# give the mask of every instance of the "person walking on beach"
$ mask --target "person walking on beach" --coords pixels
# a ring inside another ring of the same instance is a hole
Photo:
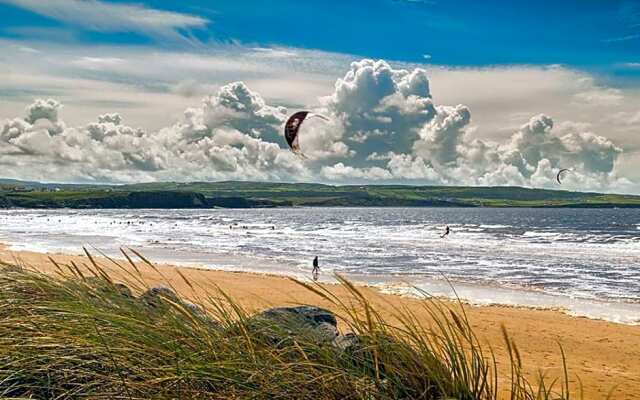
[[[445,231],[441,236],[441,238],[443,238],[447,237],[450,233],[450,227],[447,225],[445,229]]]
[[[317,281],[319,274],[319,267],[318,256],[315,256],[314,260],[313,258],[313,268],[312,272],[313,280],[316,281]]]

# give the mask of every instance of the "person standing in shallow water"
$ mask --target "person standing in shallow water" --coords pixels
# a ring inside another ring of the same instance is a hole
[[[315,256],[314,260],[313,258],[313,268],[312,272],[313,280],[316,281],[317,281],[319,274],[319,267],[318,256]]]

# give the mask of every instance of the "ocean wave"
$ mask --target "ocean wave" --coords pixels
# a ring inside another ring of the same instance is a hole
[[[578,299],[597,299],[632,303],[640,298],[640,249],[638,233],[640,214],[637,210],[572,210],[570,219],[563,210],[459,209],[311,209],[229,210],[139,210],[0,210],[0,239],[19,248],[32,250],[76,253],[84,245],[91,245],[110,254],[117,254],[121,246],[133,246],[163,262],[181,262],[216,267],[215,261],[227,257],[246,257],[257,260],[256,269],[263,263],[266,269],[300,271],[317,254],[324,271],[333,271],[366,277],[385,275],[420,279],[437,279],[444,276],[466,284],[493,285],[504,288],[534,289],[549,295]],[[440,238],[446,224],[452,231],[446,238]]]

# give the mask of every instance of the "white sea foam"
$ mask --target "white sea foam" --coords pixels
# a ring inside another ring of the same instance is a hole
[[[455,291],[449,283],[436,281],[424,281],[412,285],[400,284],[379,284],[381,292],[420,298],[431,296],[462,300],[471,304],[483,306],[496,305],[556,310],[575,316],[604,320],[623,324],[640,325],[640,304],[609,301],[605,302],[594,299],[577,298],[566,296],[556,296],[537,291],[502,287],[493,287],[455,283]]]
[[[443,275],[456,281],[456,285],[469,285],[468,296],[470,301],[566,308],[571,313],[619,321],[634,321],[636,303],[640,303],[640,211],[628,209],[611,210],[485,209],[335,209],[198,210],[0,210],[0,240],[18,249],[78,254],[83,246],[92,246],[111,255],[118,255],[120,247],[132,246],[158,261],[180,263],[205,267],[304,276],[308,274],[310,260],[316,255],[320,255],[322,271],[327,276],[333,271],[344,273],[363,283],[369,283],[377,276],[391,277],[398,281],[407,278],[416,283],[438,281]],[[486,286],[508,290],[501,299],[492,291],[470,289]],[[526,292],[549,297],[531,299],[511,294]],[[440,237],[446,224],[451,227],[451,233],[445,240]],[[597,304],[611,304],[610,317],[605,318],[606,308]],[[603,303],[588,303],[594,299]]]

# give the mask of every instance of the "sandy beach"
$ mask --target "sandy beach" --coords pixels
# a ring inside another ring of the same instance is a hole
[[[640,399],[640,326],[631,326],[581,318],[572,317],[557,311],[495,306],[465,306],[472,325],[481,339],[494,348],[500,366],[507,364],[500,327],[504,325],[518,344],[527,373],[533,378],[539,371],[553,378],[561,372],[561,358],[557,343],[561,343],[567,355],[570,378],[578,394],[578,375],[582,383],[585,400],[605,398],[611,389],[616,387],[612,399]],[[185,297],[195,299],[214,291],[216,286],[220,287],[249,310],[259,310],[273,306],[308,304],[331,308],[327,302],[300,285],[287,278],[277,276],[229,272],[180,267],[182,274],[195,284],[193,288],[186,284],[177,272],[177,267],[168,265],[157,265],[162,276],[152,269],[141,265],[142,276],[149,285],[168,283]],[[0,246],[0,261],[13,264],[18,263],[48,273],[55,273],[55,268],[49,257],[53,258],[58,264],[66,264],[72,261],[79,265],[89,263],[86,256],[10,251],[6,246]],[[361,288],[371,301],[389,321],[393,321],[393,307],[406,307],[426,324],[430,322],[420,304],[420,300],[385,294],[371,288]],[[109,261],[98,257],[99,263],[115,277],[122,276],[122,271]],[[346,290],[337,285],[326,285],[329,289],[339,295],[346,296]],[[503,370],[504,378],[509,371]]]

